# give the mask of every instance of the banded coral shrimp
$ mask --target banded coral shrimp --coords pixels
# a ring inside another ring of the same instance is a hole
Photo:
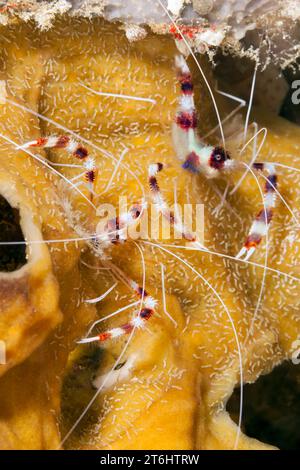
[[[208,296],[206,289],[200,288],[196,285],[195,278],[190,278],[188,274],[183,272],[179,266],[166,263],[165,278],[166,289],[168,294],[170,287],[170,283],[173,285],[177,294],[182,300],[182,305],[186,304],[185,313],[190,320],[189,325],[188,323],[183,325],[179,324],[178,331],[182,332],[184,330],[188,333],[192,331],[197,342],[203,349],[201,354],[200,349],[197,351],[201,365],[201,374],[214,364],[222,369],[224,365],[223,360],[228,358],[229,362],[232,360],[232,352],[236,350],[236,345],[232,338],[232,333],[227,320],[219,309],[219,306],[215,304],[214,297]],[[218,266],[213,255],[208,259],[208,254],[202,254],[197,251],[195,256],[190,259],[192,265],[195,265],[203,274],[203,276],[207,277],[212,285],[221,293],[221,297],[226,296],[225,304],[229,303],[231,308],[229,313],[233,313],[237,305],[232,306],[229,294],[226,288],[222,283],[224,282],[226,273],[224,273],[224,258],[219,257],[221,261]],[[150,384],[145,382],[143,388],[143,383],[138,384],[140,388],[139,393],[134,393],[134,397],[137,401],[139,396],[143,395],[151,403],[149,395],[153,392]],[[148,275],[155,276],[155,269],[152,269],[151,258],[153,264],[154,255],[145,252],[143,256],[146,256],[145,261]],[[165,186],[172,187],[172,181],[169,177],[169,170],[167,169],[165,173],[161,173],[162,177],[160,182],[165,192]],[[161,364],[160,357],[155,356],[155,351],[150,349],[149,354],[155,363],[156,360],[156,365],[159,369]],[[172,345],[173,341],[168,337],[168,341],[158,342],[157,354],[162,350],[166,344]],[[168,312],[174,314],[175,308],[169,296],[166,297],[167,306]],[[189,373],[192,377],[192,363],[193,359],[191,355],[187,355],[187,364],[189,368]],[[241,334],[241,317],[234,315],[234,321],[239,326],[239,334]],[[216,347],[221,350],[222,360],[218,356],[214,359],[213,355]],[[193,301],[191,305],[190,291],[197,288],[197,298],[193,297]],[[184,376],[180,383],[174,381],[173,385],[179,387],[185,388]],[[238,265],[243,267],[248,266],[252,266],[251,261],[247,262],[239,261]],[[133,409],[128,402],[124,408],[133,415]],[[127,384],[127,396],[130,397],[132,402],[136,403],[132,398],[130,391],[129,384]],[[239,297],[243,298],[243,293],[234,289],[234,298],[239,293]],[[145,349],[142,344],[139,343],[139,357]],[[139,380],[142,380],[136,368],[133,375]],[[144,340],[148,333],[146,334],[140,334],[135,336]],[[168,372],[168,368],[163,369],[163,380]],[[146,176],[148,165],[143,166],[143,171]],[[116,401],[120,399],[121,395],[116,391]],[[153,335],[155,328],[152,323],[150,329]],[[193,323],[194,317],[197,317],[197,326]],[[196,302],[199,306],[200,301],[202,305],[200,310],[200,307],[195,308]],[[136,409],[141,409],[141,404],[135,405]],[[115,346],[108,343],[108,350]],[[52,152],[51,159],[53,160],[56,152]],[[148,157],[147,163],[153,161],[153,154],[150,161]],[[118,253],[121,259],[121,251],[125,251],[120,249]],[[184,347],[179,351],[184,355]],[[228,230],[227,223],[223,230]],[[205,335],[213,341],[206,340]],[[124,355],[120,362],[122,364],[124,361]],[[158,381],[155,381],[155,385],[159,387]],[[152,406],[152,416],[155,412]],[[48,133],[44,132],[43,135],[51,135]],[[153,283],[157,281],[153,276]],[[264,266],[254,267],[260,269]],[[80,410],[76,409],[78,416]],[[175,263],[180,263],[179,258]],[[247,313],[251,313],[249,307]],[[217,364],[214,363],[217,361],[222,361]],[[182,292],[185,287],[186,293]],[[233,264],[238,262],[232,260]],[[147,432],[147,439],[149,436],[149,432]],[[117,182],[120,183],[120,176]],[[174,159],[176,165],[177,170],[177,162]],[[180,171],[178,164],[178,169],[176,172]],[[213,204],[216,199],[212,199]],[[252,285],[253,281],[248,281]],[[192,386],[190,390],[195,390]],[[180,407],[184,401],[182,399]],[[110,402],[110,407],[114,406]],[[182,281],[178,280],[181,276]],[[174,118],[172,115],[170,121]],[[165,261],[164,258],[159,261]],[[181,188],[178,189],[180,194]],[[160,248],[156,248],[158,252]],[[174,280],[172,284],[172,276]],[[130,341],[132,345],[132,337]],[[130,429],[130,433],[134,432]],[[155,433],[159,433],[158,429]],[[98,290],[97,294],[101,293]],[[181,364],[181,369],[184,369]],[[192,274],[196,276],[195,272]],[[219,272],[219,279],[217,275]]]
[[[256,59],[252,80],[249,102],[243,132],[235,131],[234,140],[234,147],[235,151],[243,142],[240,152],[241,156],[249,144],[253,141],[252,157],[249,165],[240,161],[234,162],[226,150],[225,138],[223,124],[238,112],[240,108],[246,105],[245,101],[229,93],[217,91],[218,93],[239,103],[238,107],[221,120],[214,96],[207,80],[203,77],[211,96],[219,124],[203,138],[199,138],[197,134],[197,113],[194,105],[193,94],[193,86],[191,72],[182,54],[176,58],[176,64],[181,91],[175,123],[173,127],[173,142],[179,158],[183,162],[182,167],[193,173],[202,173],[208,178],[214,178],[233,171],[247,169],[243,174],[229,194],[231,195],[235,193],[248,173],[251,173],[259,188],[259,183],[257,177],[253,172],[267,172],[269,176],[261,175],[265,180],[265,194],[259,189],[263,204],[263,208],[258,213],[251,227],[244,245],[240,250],[236,258],[248,261],[265,235],[266,245],[263,276],[256,306],[247,338],[251,335],[263,293],[268,259],[268,228],[273,215],[273,209],[278,196],[287,208],[299,228],[299,223],[293,211],[277,189],[277,181],[276,166],[280,167],[281,163],[255,163],[265,142],[267,131],[266,127],[258,130],[257,123],[253,122],[254,130],[254,135],[246,142],[259,61],[259,48],[254,55]],[[204,75],[201,67],[196,58],[191,45],[198,30],[197,27],[182,26],[174,21],[168,10],[160,0],[157,1],[171,22],[170,31],[173,35],[179,51],[183,54],[192,56],[202,76]],[[222,144],[217,146],[205,143],[205,139],[216,131],[219,128]],[[214,211],[217,215],[225,200],[230,185],[228,182],[219,205]],[[260,133],[264,134],[260,144],[257,149],[257,139]]]
[[[181,97],[179,101],[175,124],[173,128],[173,141],[179,159],[184,162],[182,167],[194,173],[203,173],[208,178],[214,178],[227,173],[241,169],[241,162],[232,161],[230,155],[226,150],[224,131],[214,96],[205,76],[205,82],[211,95],[218,119],[218,127],[221,135],[222,145],[215,146],[206,144],[204,139],[200,139],[197,134],[197,115],[194,103],[192,78],[190,70],[183,56],[179,55],[176,59],[176,66],[181,87]],[[254,122],[256,131],[253,137],[245,144],[253,99],[257,70],[257,64],[254,69],[249,104],[244,126],[243,139],[244,145],[240,152],[241,154],[254,139],[253,154],[250,165],[256,171],[264,171],[268,173],[267,182],[265,186],[265,194],[264,207],[257,215],[252,225],[244,245],[237,255],[238,258],[243,257],[247,261],[253,253],[263,237],[267,232],[269,224],[272,218],[277,190],[277,177],[274,164],[268,163],[254,163],[266,139],[266,129],[257,130],[257,126]],[[161,7],[171,22],[171,32],[174,36],[178,49],[187,55],[191,54],[203,77],[203,72],[197,60],[189,42],[195,35],[194,27],[182,27],[175,22],[169,12],[170,8],[166,8],[162,2],[157,0]],[[227,93],[221,92],[225,96],[232,98],[240,103],[237,109],[224,119],[226,120],[242,107],[246,105],[245,101]],[[257,137],[262,131],[265,133],[262,142],[256,152]],[[230,194],[236,191],[250,169],[249,167]],[[238,147],[238,139],[235,139],[235,146]],[[223,196],[225,200],[226,191]]]

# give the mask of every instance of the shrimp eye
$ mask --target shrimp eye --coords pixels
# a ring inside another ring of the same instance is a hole
[[[221,147],[215,147],[212,152],[211,154],[210,161],[210,166],[216,169],[222,169],[226,160],[230,158],[229,154]]]

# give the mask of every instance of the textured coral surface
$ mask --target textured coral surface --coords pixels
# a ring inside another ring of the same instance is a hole
[[[287,65],[293,66],[299,54],[299,28],[300,10],[298,0],[279,0],[275,2],[270,0],[128,0],[17,0],[13,1],[7,0],[0,5],[0,24],[5,25],[17,23],[19,19],[29,22],[34,21],[38,28],[45,31],[52,27],[57,17],[88,18],[100,17],[110,21],[121,21],[128,37],[133,41],[146,35],[149,28],[161,34],[167,34],[173,29],[172,22],[176,22],[179,27],[191,28],[192,34],[186,35],[196,51],[202,53],[208,49],[213,55],[218,45],[240,57],[247,55],[257,59],[264,65],[272,63],[284,69]]]
[[[106,379],[128,338],[108,343],[101,349],[75,345],[93,321],[135,300],[130,291],[120,283],[104,301],[95,305],[84,303],[85,299],[100,295],[114,282],[109,273],[100,269],[102,261],[84,242],[33,244],[28,247],[28,262],[19,273],[6,273],[0,276],[1,300],[0,333],[8,345],[8,364],[0,369],[0,448],[58,449],[62,440],[65,448],[102,449],[233,449],[266,448],[263,444],[242,434],[226,412],[226,402],[241,379],[241,360],[244,382],[252,382],[292,355],[292,345],[300,333],[298,244],[295,223],[299,208],[299,178],[296,172],[280,168],[279,189],[294,217],[280,198],[268,237],[268,248],[264,242],[249,264],[232,259],[241,247],[252,220],[261,204],[261,191],[251,173],[218,213],[213,211],[221,201],[217,191],[225,188],[226,182],[188,174],[182,169],[172,146],[171,131],[178,92],[173,62],[176,51],[172,39],[150,35],[139,43],[129,44],[123,31],[100,20],[73,20],[59,22],[48,32],[41,33],[30,24],[6,28],[1,31],[1,78],[5,83],[8,101],[0,104],[1,161],[0,166],[0,193],[12,206],[20,209],[21,227],[27,240],[61,240],[94,231],[98,219],[95,210],[58,175],[15,146],[39,136],[62,133],[53,121],[88,141],[87,148],[96,160],[99,171],[95,190],[99,195],[94,204],[117,203],[120,195],[126,196],[131,203],[141,199],[143,187],[147,193],[147,168],[149,163],[160,161],[169,165],[159,179],[166,199],[172,204],[176,185],[178,201],[205,204],[205,245],[214,253],[192,252],[163,246],[174,241],[156,241],[156,248],[138,240],[111,248],[104,254],[140,284],[143,278],[141,248],[145,258],[147,290],[159,301],[156,317],[150,320],[145,330],[135,331],[116,370]],[[260,155],[260,161],[277,161],[296,167],[300,129],[286,121],[257,109],[253,115],[260,126],[268,126],[268,135]],[[192,60],[202,135],[216,124],[216,119],[207,90]],[[237,122],[234,136],[228,140],[228,148],[234,158],[250,161],[252,145],[240,156],[241,141]],[[50,163],[74,163],[74,159],[63,150],[33,152]],[[81,84],[99,91],[119,93],[155,99],[157,104],[95,95]],[[103,385],[92,406],[68,438],[63,439],[95,393],[94,384]],[[99,325],[101,329],[124,322],[133,313],[129,310]],[[164,313],[161,282],[161,262],[165,267],[166,308],[173,321]],[[108,182],[125,145],[128,150],[108,189]],[[68,179],[78,174],[75,168],[55,167]],[[78,227],[70,227],[70,218],[77,216]],[[222,115],[226,115],[228,103],[221,102]],[[241,175],[231,175],[229,179],[232,186]],[[211,77],[210,67],[203,62],[204,71]],[[210,141],[218,143],[219,136],[211,136]],[[182,239],[174,243],[183,247]]]

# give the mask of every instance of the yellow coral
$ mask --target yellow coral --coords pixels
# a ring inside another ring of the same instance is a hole
[[[28,279],[26,286],[32,293],[27,309],[36,305],[36,318],[30,316],[30,330],[18,324],[18,297],[13,296],[11,313],[4,317],[1,333],[7,330],[15,366],[2,377],[0,384],[1,448],[57,448],[63,438],[65,448],[104,449],[172,449],[267,448],[263,444],[242,434],[226,412],[226,402],[240,381],[240,357],[238,353],[238,337],[245,382],[252,382],[291,355],[291,345],[299,334],[298,299],[298,280],[276,273],[277,269],[297,278],[297,244],[292,242],[291,214],[280,200],[269,235],[268,266],[264,280],[265,246],[261,246],[254,259],[254,264],[247,264],[212,253],[191,252],[173,248],[167,253],[162,241],[155,247],[141,241],[146,263],[146,287],[159,302],[157,317],[150,320],[145,331],[136,331],[121,359],[123,366],[106,378],[128,338],[106,344],[101,352],[91,352],[82,346],[74,351],[75,341],[85,334],[95,317],[96,309],[82,300],[102,293],[110,283],[110,277],[97,269],[100,260],[81,243],[41,245],[39,267],[26,265],[40,285],[33,292]],[[151,162],[162,161],[170,165],[159,179],[166,198],[172,202],[176,179],[178,202],[203,203],[205,208],[205,245],[214,252],[235,256],[243,241],[261,200],[261,194],[252,176],[248,175],[241,187],[216,216],[214,210],[221,200],[214,190],[224,188],[224,181],[207,181],[204,177],[191,175],[181,169],[172,146],[170,130],[176,106],[177,86],[173,66],[175,48],[171,39],[152,35],[131,46],[118,27],[99,21],[72,20],[58,22],[49,32],[39,33],[32,26],[12,27],[1,32],[2,54],[1,78],[6,81],[9,102],[1,105],[1,134],[19,144],[34,138],[60,132],[51,120],[71,130],[88,141],[87,146],[99,169],[96,187],[100,202],[117,204],[119,196],[126,195],[131,203],[142,197],[141,187],[147,188],[147,167]],[[72,194],[74,210],[81,212],[80,222],[91,234],[98,220],[90,206],[81,196],[63,186],[59,177],[2,138],[1,182],[13,177],[20,188],[19,207],[28,207],[45,241],[75,237],[59,197]],[[257,111],[257,121],[269,129],[267,140],[260,156],[260,160],[279,161],[295,166],[299,129],[279,118]],[[134,280],[142,283],[142,265],[136,245],[128,241],[126,245],[115,247],[106,254]],[[215,124],[214,112],[206,89],[194,67],[202,135]],[[114,292],[96,307],[100,318],[131,301],[131,292],[119,284]],[[299,185],[294,173],[283,170],[279,188],[291,208],[296,208]],[[82,84],[96,90],[153,98],[157,104],[99,96],[83,88]],[[91,387],[92,373],[103,387],[88,413],[69,436],[69,431],[96,391]],[[54,150],[44,155],[50,163],[73,163],[73,159],[63,151]],[[163,312],[160,263],[165,265],[167,293],[165,306],[173,321]],[[124,145],[128,151],[109,189],[103,194]],[[118,325],[131,314],[127,311],[101,326]],[[252,331],[251,325],[263,280],[264,290]],[[230,152],[238,158],[238,139],[230,139]],[[59,431],[61,384],[64,374],[63,412]],[[75,175],[74,169],[60,170],[68,179]],[[236,182],[239,175],[232,175],[231,182]],[[36,111],[49,120],[37,118]],[[250,149],[242,158],[249,160]],[[129,170],[137,175],[140,185]],[[208,75],[210,67],[203,63]]]

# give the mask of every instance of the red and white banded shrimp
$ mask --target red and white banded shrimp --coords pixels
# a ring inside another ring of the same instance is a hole
[[[183,168],[195,174],[200,173],[204,174],[208,178],[216,178],[232,172],[244,170],[246,165],[245,163],[232,159],[230,155],[223,146],[219,145],[214,146],[206,144],[197,134],[197,115],[194,101],[192,77],[191,73],[186,61],[182,55],[176,58],[176,67],[181,90],[181,94],[175,121],[173,128],[173,135],[174,147],[180,160]],[[243,246],[236,257],[248,260],[266,234],[273,215],[273,211],[276,202],[277,176],[274,164],[268,163],[252,162],[251,170],[267,173],[264,191],[264,201],[263,208],[259,210],[252,224]]]

